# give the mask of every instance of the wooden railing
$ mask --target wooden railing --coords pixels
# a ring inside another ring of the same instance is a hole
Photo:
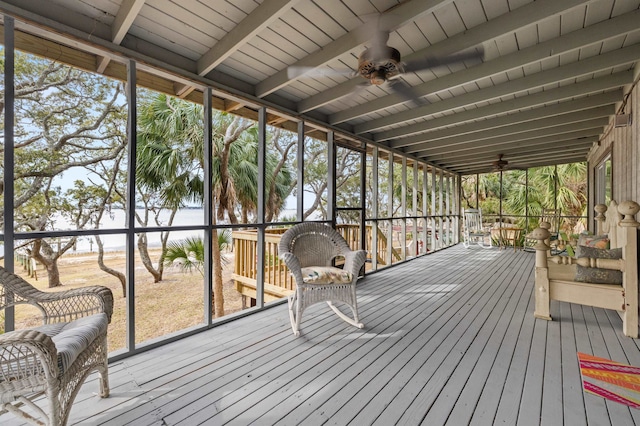
[[[274,228],[266,230],[265,236],[264,298],[266,302],[285,297],[293,291],[295,283],[286,266],[278,257],[278,245],[282,235],[288,228]],[[242,231],[234,231],[232,235],[235,254],[235,266],[233,276],[237,291],[246,297],[256,300],[257,266],[257,230],[244,230]],[[354,251],[360,247],[360,224],[342,224],[335,227]],[[387,249],[387,240],[384,234],[379,231],[377,241],[378,263],[384,264],[384,255]],[[367,247],[371,247],[372,235],[371,226],[366,226],[366,237]],[[399,251],[394,248],[393,253],[394,257],[399,258]]]
[[[235,267],[233,275],[237,291],[249,298],[256,299],[257,267],[257,231],[252,230],[236,231],[232,233],[235,255]],[[281,298],[291,293],[294,288],[294,282],[285,265],[278,257],[278,247],[281,237],[287,228],[275,228],[265,231],[265,263],[264,272],[265,302]]]

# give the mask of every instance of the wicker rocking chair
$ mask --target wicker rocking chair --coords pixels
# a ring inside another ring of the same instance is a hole
[[[109,393],[107,355],[107,327],[113,313],[113,297],[110,289],[100,286],[94,286],[50,293],[40,291],[21,278],[0,267],[0,311],[14,305],[29,304],[38,308],[42,313],[43,325],[35,328],[13,331],[0,335],[0,415],[9,412],[32,424],[57,426],[66,424],[72,404],[79,389],[90,372],[97,370],[100,375],[100,397],[107,397]],[[49,402],[45,410],[34,403],[34,399],[43,393]],[[23,406],[30,407],[29,412],[22,410]],[[35,418],[30,412],[37,413]]]
[[[285,263],[295,278],[296,286],[294,293],[289,296],[289,309],[291,325],[295,335],[299,336],[300,323],[303,312],[307,307],[320,302],[326,301],[331,309],[344,321],[359,328],[364,328],[363,324],[359,322],[356,297],[356,281],[366,258],[366,251],[362,250],[352,251],[339,233],[330,227],[319,223],[301,223],[287,230],[282,236],[279,246],[279,256]],[[335,306],[333,302],[342,302],[351,308],[353,318],[348,317]],[[332,263],[336,257],[344,257],[344,269],[333,267]]]

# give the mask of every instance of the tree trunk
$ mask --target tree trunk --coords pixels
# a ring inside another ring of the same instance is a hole
[[[102,241],[100,237],[96,234],[95,238],[98,248],[98,264],[101,270],[115,277],[120,281],[123,295],[126,299],[126,275],[120,272],[107,266],[104,262],[104,246]]]
[[[53,261],[46,265],[45,266],[48,274],[49,284],[49,288],[52,288],[62,286],[60,279],[60,274],[58,266],[57,261]]]
[[[45,241],[41,239],[36,239],[33,243],[31,255],[34,259],[45,267],[48,275],[48,287],[53,288],[62,286],[59,269],[57,263],[59,256],[55,253],[50,245]]]
[[[155,269],[149,255],[146,234],[142,233],[138,235],[138,250],[143,264],[148,271],[154,278],[154,283],[159,283],[162,279],[162,274]]]
[[[213,300],[214,316],[217,318],[224,316],[224,303],[223,288],[222,265],[220,248],[218,244],[218,233],[217,229],[212,229],[211,243],[213,266]]]

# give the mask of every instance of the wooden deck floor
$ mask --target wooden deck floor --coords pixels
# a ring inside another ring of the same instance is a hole
[[[305,312],[301,337],[293,338],[285,306],[280,306],[110,365],[111,398],[102,400],[91,394],[98,389],[94,378],[84,385],[71,413],[71,424],[144,425],[300,424],[405,425],[629,425],[640,424],[640,411],[583,393],[576,355],[578,351],[640,366],[639,342],[622,336],[620,319],[615,312],[555,302],[552,308],[553,322],[533,319],[533,253],[464,248],[460,245],[369,276],[359,282],[358,290],[361,318],[366,328],[358,331],[337,319],[325,305],[316,305]],[[8,415],[2,415],[0,425],[18,424]]]

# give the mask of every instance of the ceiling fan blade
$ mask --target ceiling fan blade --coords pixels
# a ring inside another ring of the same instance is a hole
[[[415,60],[405,63],[404,68],[404,72],[414,72],[432,68],[434,67],[446,65],[455,63],[459,63],[467,60],[478,59],[482,60],[484,57],[484,50],[481,46],[473,50],[461,52],[456,54],[437,57],[427,57]]]
[[[411,86],[410,86],[400,79],[389,80],[388,83],[389,88],[407,100],[412,101],[415,106],[419,106],[428,103],[427,99],[418,96]]]
[[[317,67],[293,66],[289,66],[287,69],[287,76],[291,79],[298,78],[303,76],[308,77],[316,77],[339,76],[337,75],[352,77],[356,75],[355,71],[348,69],[334,69],[326,67],[321,68]]]

